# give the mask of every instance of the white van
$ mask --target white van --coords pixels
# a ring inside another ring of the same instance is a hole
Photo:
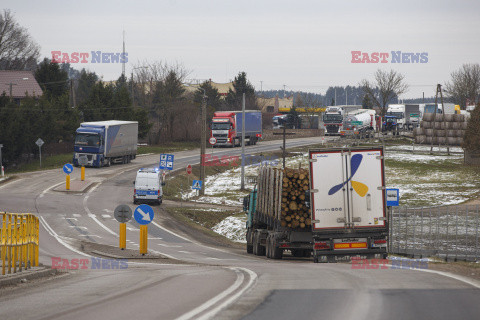
[[[166,184],[162,180],[162,174],[158,168],[142,168],[137,172],[136,179],[133,183],[134,183],[134,193],[133,200],[134,204],[141,202],[151,202],[156,203],[160,205],[163,199],[163,193],[162,186]]]

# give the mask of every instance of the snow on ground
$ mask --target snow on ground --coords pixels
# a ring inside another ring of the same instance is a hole
[[[235,216],[230,216],[225,219],[215,226],[214,226],[212,230],[217,233],[222,235],[234,241],[239,242],[246,243],[246,230],[245,226],[246,220],[246,216],[241,217]]]

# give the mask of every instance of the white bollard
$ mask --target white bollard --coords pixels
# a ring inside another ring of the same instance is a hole
[[[4,166],[1,166],[1,176],[4,177]]]

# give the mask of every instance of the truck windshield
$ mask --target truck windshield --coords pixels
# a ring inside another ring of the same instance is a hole
[[[323,120],[325,121],[323,122],[342,122],[342,120],[343,116],[339,114],[324,114]]]
[[[387,112],[387,115],[391,116],[395,116],[397,119],[401,119],[404,118],[404,113],[402,112]]]
[[[426,105],[424,111],[424,113],[435,113],[435,111],[436,105],[434,104],[430,105]],[[438,108],[436,112],[441,114],[442,112],[441,108]]]
[[[76,136],[75,141],[75,145],[84,146],[99,146],[100,144],[100,138],[98,134],[82,133],[77,133]]]
[[[211,128],[213,130],[229,130],[230,128],[230,123],[212,123]]]

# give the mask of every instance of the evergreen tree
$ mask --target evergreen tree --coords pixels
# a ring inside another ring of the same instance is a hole
[[[229,91],[226,98],[226,102],[229,108],[233,110],[242,110],[243,94],[245,92],[246,109],[259,109],[256,102],[255,91],[253,85],[247,80],[247,76],[245,72],[241,72],[234,78],[233,85],[234,89],[229,89]]]
[[[69,83],[68,74],[64,69],[63,71],[58,63],[53,63],[46,57],[39,65],[38,69],[35,72],[35,78],[41,87],[47,97],[55,99],[69,92]]]

